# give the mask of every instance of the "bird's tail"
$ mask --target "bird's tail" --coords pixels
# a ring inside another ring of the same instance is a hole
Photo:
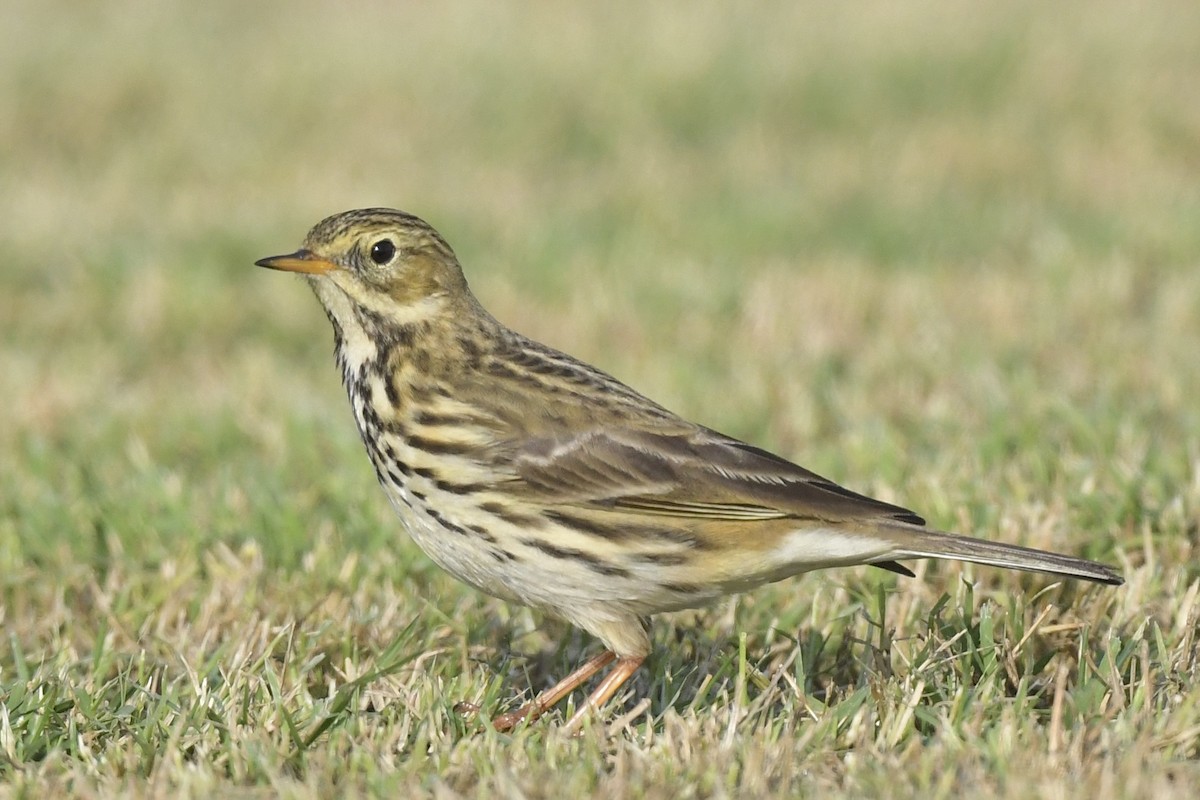
[[[1097,562],[1040,550],[914,527],[897,525],[887,527],[884,532],[893,539],[897,548],[887,554],[887,561],[911,558],[931,558],[963,561],[1018,570],[1042,572],[1111,585],[1122,585],[1124,578],[1113,568]]]

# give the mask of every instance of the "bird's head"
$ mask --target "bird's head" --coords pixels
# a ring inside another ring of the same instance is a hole
[[[454,252],[436,230],[417,217],[398,210],[375,208],[348,211],[323,219],[307,235],[301,248],[293,253],[265,258],[255,262],[259,266],[304,274],[331,316],[338,320],[346,314],[362,312],[401,324],[430,318],[452,309],[455,304],[470,297],[462,271]]]

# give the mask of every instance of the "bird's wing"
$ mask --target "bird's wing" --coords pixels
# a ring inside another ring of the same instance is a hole
[[[795,518],[835,522],[874,519],[924,525],[924,520],[909,510],[860,495],[764,450],[704,428],[693,427],[665,432],[649,431],[635,427],[607,426],[580,432],[527,439],[507,457],[524,494],[543,502],[588,506],[642,514],[733,521],[744,521]]]

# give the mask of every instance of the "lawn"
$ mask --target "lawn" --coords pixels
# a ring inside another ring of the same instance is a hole
[[[1200,18],[1196,3],[804,4],[520,4],[17,2],[7,3],[0,52],[0,449],[0,794],[15,796],[234,796],[739,797],[1193,797],[1200,778]],[[914,562],[915,580],[864,567],[797,577],[706,608],[656,618],[652,658],[605,713],[574,739],[559,729],[572,704],[506,736],[455,714],[459,700],[508,711],[599,648],[571,627],[474,592],[434,567],[399,528],[364,455],[332,362],[330,326],[302,281],[252,267],[255,258],[295,249],[308,227],[330,212],[371,205],[397,206],[426,218],[455,246],[478,297],[509,325],[602,367],[681,414],[773,450],[854,489],[911,507],[941,527],[1117,564],[1128,582],[1117,589],[971,566]]]

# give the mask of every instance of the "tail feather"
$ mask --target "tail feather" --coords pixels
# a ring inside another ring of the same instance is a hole
[[[930,558],[963,561],[1018,570],[1040,572],[1087,580],[1109,585],[1122,585],[1124,578],[1112,567],[1093,561],[1016,545],[1001,543],[941,532],[897,526],[886,531],[895,535],[896,549],[888,553],[884,561],[901,560],[908,558]]]

